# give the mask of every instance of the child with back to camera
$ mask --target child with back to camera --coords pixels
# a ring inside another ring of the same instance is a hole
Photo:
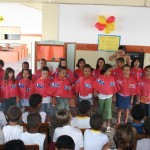
[[[39,150],[47,150],[48,148],[47,142],[48,143],[46,135],[44,134],[39,133],[38,130],[40,128],[41,124],[41,117],[39,113],[32,113],[28,115],[27,118],[27,122],[29,129],[29,130],[25,132],[20,135],[20,139],[24,142],[25,145],[35,145],[33,144],[39,145]]]
[[[91,103],[90,102],[86,100],[82,100],[78,105],[78,109],[79,115],[76,115],[78,116],[72,118],[71,122],[71,126],[74,127],[81,129],[91,128],[90,123],[90,117],[88,116],[90,111],[91,105]]]
[[[42,103],[42,96],[39,94],[32,94],[29,99],[29,103],[30,107],[28,111],[23,113],[22,116],[22,121],[25,123],[27,123],[27,116],[31,113],[39,113],[40,114],[42,123],[48,122],[49,124],[50,122],[50,118],[49,117],[45,112],[41,111],[40,111]]]
[[[26,127],[25,129],[24,127],[19,125],[19,121],[21,117],[21,111],[18,107],[14,106],[13,106],[9,108],[7,112],[7,116],[9,121],[9,124],[3,127],[3,130],[2,128],[4,135],[5,143],[11,140],[18,139],[19,139],[20,135],[24,132],[26,131]]]
[[[71,116],[70,112],[68,110],[62,109],[63,110],[59,110],[56,114],[56,118],[58,122],[59,126],[60,126],[62,127],[57,127],[54,132],[53,141],[54,142],[56,142],[59,137],[63,135],[67,135],[71,137],[74,141],[75,145],[75,150],[83,150],[83,136],[81,131],[79,131],[81,130],[70,126]]]
[[[109,141],[108,137],[104,133],[103,134],[101,130],[103,126],[103,120],[101,116],[102,115],[96,114],[95,114],[91,116],[90,119],[90,123],[91,129],[86,129],[84,133],[84,150],[102,150],[104,145],[108,143]]]

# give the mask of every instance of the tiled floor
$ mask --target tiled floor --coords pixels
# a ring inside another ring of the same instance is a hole
[[[10,67],[14,69],[15,71],[15,75],[16,75],[21,71],[22,67],[22,62],[26,61],[29,62],[30,67],[31,65],[31,55],[28,55],[28,56],[17,62],[3,62],[5,63],[4,68],[5,69],[8,67]],[[11,61],[11,58],[10,59]]]

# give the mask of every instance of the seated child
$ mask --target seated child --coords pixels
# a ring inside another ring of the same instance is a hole
[[[27,116],[27,121],[29,129],[28,132],[23,133],[20,135],[20,139],[24,142],[25,145],[31,145],[35,144],[39,145],[39,150],[44,150],[42,149],[46,150],[45,149],[47,150],[47,139],[45,134],[38,133],[38,129],[40,128],[41,124],[41,117],[39,113],[32,113]]]
[[[2,128],[5,124],[6,126],[7,122],[4,114],[3,111],[0,111],[0,128]]]
[[[62,135],[67,135],[71,137],[72,137],[73,141],[74,139],[75,146],[75,150],[83,150],[83,137],[82,132],[78,129],[70,126],[71,116],[70,112],[68,110],[62,109],[63,110],[59,110],[56,114],[56,118],[58,122],[58,124],[62,127],[57,127],[54,132],[53,141],[54,142],[56,142],[58,138]]]
[[[137,104],[133,106],[131,110],[131,114],[133,119],[133,122],[129,124],[131,124],[131,126],[135,127],[138,134],[143,134],[144,132],[143,131],[143,127],[144,121],[143,120],[146,114],[145,115],[145,110],[143,106],[141,104]]]
[[[66,150],[70,149],[68,150],[74,150],[75,146],[75,144],[73,140],[70,136],[64,135],[63,135],[59,137],[56,142],[55,149],[56,150],[63,150],[61,149]]]
[[[114,140],[117,148],[119,149],[117,150],[133,150],[135,149],[136,141],[136,132],[135,128],[128,124],[123,124],[125,125],[120,124],[117,128],[114,136]]]
[[[36,112],[40,114],[41,115],[42,123],[49,122],[50,122],[49,116],[44,112],[42,111],[40,111],[41,106],[42,102],[42,96],[39,94],[32,94],[29,99],[29,103],[30,107],[29,111],[22,114],[22,121],[25,123],[27,123],[27,116],[31,113],[35,113]]]
[[[12,140],[7,142],[6,142],[4,146],[4,150],[26,150],[25,146],[23,142],[24,141],[18,140]]]
[[[90,101],[86,100],[82,100],[78,105],[78,109],[79,115],[75,117],[73,117],[71,121],[71,125],[72,127],[76,127],[80,129],[91,128],[90,125],[90,117],[88,117],[88,114],[90,110],[91,106],[91,105]]]
[[[147,138],[143,138],[143,139],[137,141],[137,145],[136,150],[149,150],[150,148],[150,117],[149,117],[144,121],[143,130],[144,128],[144,133],[148,135],[148,137]]]
[[[12,106],[8,109],[7,114],[7,115],[9,122],[9,124],[3,127],[4,139],[4,141],[5,143],[11,140],[18,139],[19,139],[20,135],[25,131],[26,131],[26,127],[25,129],[24,127],[19,125],[18,123],[20,119],[21,115],[21,111],[18,107],[14,106]]]
[[[109,142],[109,140],[107,136],[108,135],[106,135],[103,133],[101,131],[103,124],[103,120],[101,116],[102,115],[96,114],[95,114],[91,116],[90,120],[90,124],[92,129],[86,129],[84,133],[84,150],[101,150],[105,144]]]

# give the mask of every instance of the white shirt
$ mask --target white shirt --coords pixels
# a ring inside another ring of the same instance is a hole
[[[5,143],[11,140],[18,139],[20,138],[20,136],[23,132],[23,126],[17,125],[12,126],[8,125],[7,125],[3,127],[4,139],[4,141]]]
[[[46,136],[45,134],[37,133],[31,133],[33,134],[26,132],[24,134],[23,132],[20,136],[20,138],[24,143],[26,145],[31,145],[35,144],[39,145],[39,149],[42,150],[44,149],[44,143]]]
[[[93,96],[91,93],[86,96],[81,96],[79,92],[79,97],[82,99],[91,99]]]
[[[101,150],[105,144],[109,142],[109,140],[107,136],[108,135],[104,135],[106,134],[99,132],[101,131],[89,130],[91,129],[86,129],[84,133],[84,150]]]
[[[42,98],[42,104],[48,103],[52,103],[52,97],[49,96],[47,97]]]
[[[82,133],[79,129],[71,127],[70,125],[67,125],[63,127],[57,127],[54,132],[53,141],[54,142],[56,142],[58,137],[62,135],[67,135],[71,137],[72,137],[73,141],[74,139],[75,146],[75,150],[81,150],[79,149],[83,147],[83,137]]]
[[[45,123],[47,114],[44,112],[39,112],[40,115],[42,120],[42,123]],[[26,112],[22,114],[22,121],[25,123],[27,123],[27,117],[29,114],[29,112]]]
[[[98,94],[98,98],[101,99],[108,99],[112,97],[113,95],[114,94],[106,95],[102,94]]]
[[[6,126],[7,122],[4,114],[1,110],[0,112],[0,128],[2,128],[5,124]]]
[[[149,138],[145,138],[137,141],[137,145],[136,150],[150,150],[150,139]]]
[[[71,121],[71,126],[74,127],[81,129],[90,128],[91,128],[90,125],[90,117],[86,116],[84,117],[76,116],[78,117],[73,117]]]
[[[4,144],[4,135],[0,127],[0,144]]]

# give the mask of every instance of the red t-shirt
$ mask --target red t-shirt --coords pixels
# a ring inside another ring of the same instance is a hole
[[[0,80],[2,80],[3,79],[5,74],[5,70],[1,69],[0,72]]]
[[[131,69],[131,76],[138,82],[142,76],[143,74],[143,69],[139,68],[135,68],[135,67]]]
[[[83,70],[82,70],[78,68],[78,70],[77,68],[74,72],[75,76],[77,79],[84,75],[84,74]]]

